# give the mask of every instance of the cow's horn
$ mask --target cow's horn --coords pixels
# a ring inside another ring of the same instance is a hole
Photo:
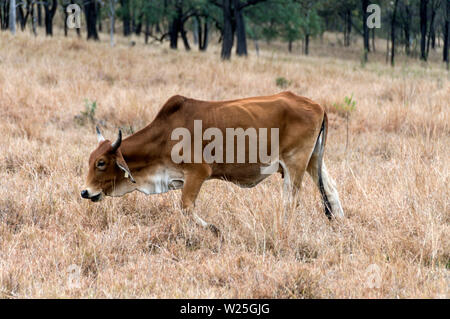
[[[98,126],[96,126],[96,130],[98,142],[99,143],[105,140],[105,139],[101,133],[100,130]]]
[[[122,133],[120,129],[119,130],[118,137],[116,141],[112,144],[112,149],[114,152],[120,147],[122,140]]]

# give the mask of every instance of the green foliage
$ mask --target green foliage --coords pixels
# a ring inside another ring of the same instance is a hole
[[[346,96],[344,98],[344,102],[342,103],[334,103],[333,106],[336,110],[344,116],[346,121],[346,137],[345,150],[346,154],[349,146],[349,119],[351,112],[353,112],[356,108],[356,102],[353,98],[353,92],[350,97]]]
[[[84,125],[88,122],[95,123],[95,114],[97,107],[97,103],[95,100],[91,102],[90,103],[88,99],[85,99],[85,110],[80,112],[81,113],[80,115],[76,115],[74,119],[79,125]]]
[[[350,97],[346,96],[344,98],[344,102],[342,103],[334,103],[333,106],[335,109],[339,111],[345,113],[343,114],[348,114],[352,112],[356,109],[356,102],[353,98],[353,92],[352,95]]]
[[[276,81],[276,86],[285,89],[283,88],[287,88],[291,83],[292,82],[283,77],[277,77],[275,83]]]
[[[292,42],[303,38],[307,35],[311,36],[315,36],[322,32],[322,20],[318,13],[319,2],[302,0],[281,0],[277,1],[268,1],[254,7],[250,10],[246,11],[246,16],[249,21],[247,29],[250,38],[255,39],[264,39],[269,42],[277,38],[280,38],[286,41]]]

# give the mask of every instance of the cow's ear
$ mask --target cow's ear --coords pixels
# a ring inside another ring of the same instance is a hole
[[[131,182],[136,183],[136,182],[131,174],[131,173],[126,163],[122,157],[118,158],[117,157],[116,163],[119,168],[124,172],[125,176],[125,178],[129,178]]]

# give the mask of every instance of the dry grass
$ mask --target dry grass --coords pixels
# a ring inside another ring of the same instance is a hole
[[[0,179],[0,297],[151,297],[346,298],[359,297],[380,298],[448,298],[450,257],[449,163],[450,145],[449,109],[450,91],[448,73],[438,64],[423,65],[408,63],[393,69],[379,63],[369,63],[362,69],[359,62],[322,57],[305,57],[264,50],[259,58],[234,59],[228,63],[219,62],[219,47],[211,47],[208,53],[171,51],[164,47],[137,45],[130,49],[123,40],[114,50],[105,43],[89,43],[75,39],[32,37],[21,33],[14,38],[4,31],[0,36]],[[280,193],[280,176],[273,176],[254,189],[241,189],[225,182],[211,181],[204,186],[197,202],[200,216],[220,227],[223,234],[222,242],[182,216],[179,209],[180,191],[148,197],[136,192],[121,198],[109,198],[98,204],[82,200],[79,195],[86,174],[88,155],[95,148],[96,140],[92,123],[81,125],[74,118],[84,110],[84,100],[97,101],[96,119],[103,123],[105,136],[114,137],[118,126],[135,131],[150,122],[159,108],[171,95],[180,94],[201,99],[217,100],[276,93],[280,90],[275,83],[277,76],[291,80],[289,90],[316,100],[329,109],[331,125],[326,153],[327,165],[336,181],[347,217],[341,222],[329,222],[323,214],[318,192],[306,177],[299,207],[284,210]],[[333,107],[352,94],[357,103],[349,123],[349,150],[345,153],[346,130],[344,116]],[[372,264],[379,266],[382,278],[380,288],[368,288],[366,268]],[[70,265],[80,266],[80,287],[70,286]],[[284,213],[289,221],[283,224]]]

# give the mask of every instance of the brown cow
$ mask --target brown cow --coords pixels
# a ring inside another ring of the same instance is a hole
[[[271,167],[275,163],[278,167],[271,172],[280,172],[284,178],[284,191],[299,191],[305,170],[309,173],[318,187],[323,199],[326,215],[340,217],[344,215],[334,183],[327,171],[322,159],[327,135],[327,115],[320,105],[304,97],[297,96],[289,91],[271,96],[257,97],[217,102],[196,100],[176,95],[170,98],[161,109],[152,123],[134,134],[122,140],[121,130],[116,141],[105,140],[97,128],[99,145],[90,155],[86,189],[81,192],[81,197],[95,201],[101,200],[105,196],[121,196],[135,190],[148,194],[162,193],[175,189],[182,189],[182,208],[194,217],[199,224],[217,231],[216,227],[206,222],[194,213],[193,209],[196,198],[204,181],[211,179],[223,179],[245,187],[252,187],[270,175],[263,168]],[[217,138],[218,133],[228,133],[231,128],[244,130],[245,150],[245,160],[239,159],[239,147]],[[250,149],[256,145],[251,133],[261,140],[259,146],[266,143],[266,149],[277,150],[276,158],[272,157],[269,163],[259,159],[251,161]],[[173,139],[177,128],[196,135],[198,131],[197,123],[201,123],[200,134],[205,133],[200,144],[191,136],[184,139],[183,143]],[[216,147],[214,151],[215,161],[206,158],[207,139],[211,139],[215,136]],[[276,129],[279,135],[277,140],[272,136],[262,135],[262,129]],[[185,160],[174,160],[174,154],[182,155]],[[192,149],[181,148],[190,145],[195,145]],[[225,164],[223,159],[231,153]]]

